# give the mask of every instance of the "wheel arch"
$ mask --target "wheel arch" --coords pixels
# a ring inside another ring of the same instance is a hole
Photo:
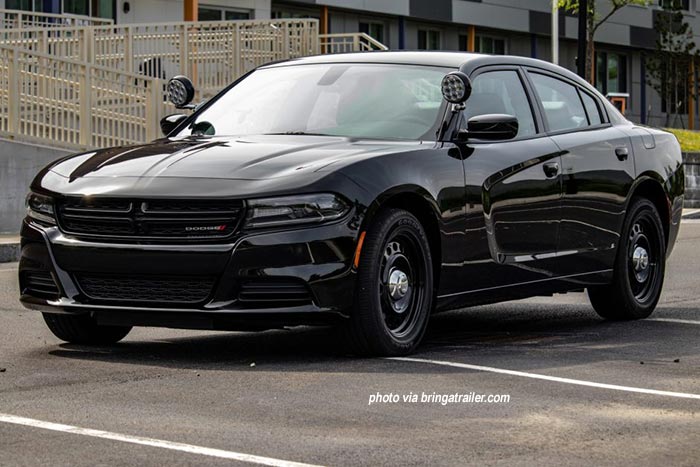
[[[430,246],[433,266],[434,289],[438,291],[442,259],[442,246],[439,222],[440,212],[437,201],[424,189],[416,185],[408,185],[395,187],[384,192],[375,199],[367,209],[360,231],[365,232],[378,213],[385,209],[395,208],[405,210],[416,216],[426,232]]]
[[[631,193],[628,199],[626,208],[628,208],[633,198],[638,197],[642,197],[652,202],[657,209],[661,218],[664,230],[665,240],[668,248],[670,240],[671,214],[671,203],[668,195],[665,189],[663,180],[656,173],[647,173],[641,175],[636,181],[630,192]]]

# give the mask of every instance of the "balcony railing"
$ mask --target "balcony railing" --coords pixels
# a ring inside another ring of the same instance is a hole
[[[388,50],[386,46],[365,33],[342,33],[340,34],[329,34],[319,35],[320,46],[322,53],[326,53],[331,54],[353,52]]]

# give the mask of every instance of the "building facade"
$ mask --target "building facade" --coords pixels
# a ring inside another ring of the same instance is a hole
[[[145,23],[184,20],[186,4],[195,4],[199,20],[220,20],[286,18],[316,18],[321,21],[321,33],[365,32],[392,49],[464,50],[486,53],[519,55],[551,60],[551,0],[248,0],[0,0],[0,7],[50,12],[79,14],[112,18],[118,23]],[[697,79],[691,78],[678,108],[678,116],[668,123],[666,117],[667,106],[649,84],[645,69],[645,57],[654,51],[657,34],[654,28],[655,18],[660,10],[658,3],[665,0],[653,0],[650,7],[628,6],[618,12],[599,29],[596,35],[595,85],[605,94],[630,94],[625,108],[627,117],[634,121],[651,125],[700,128],[696,98]],[[578,18],[561,12],[559,18],[560,51],[559,64],[572,70],[576,68]],[[700,0],[670,0],[679,2],[697,40],[700,36]],[[609,0],[598,1],[598,11],[604,14],[609,7]]]

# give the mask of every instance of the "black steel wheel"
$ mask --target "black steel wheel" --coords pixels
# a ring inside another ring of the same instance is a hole
[[[107,345],[114,344],[118,342],[128,335],[132,328],[127,326],[110,326],[98,325],[94,319],[87,314],[73,315],[44,313],[43,316],[46,323],[53,334],[58,338],[66,342],[75,344],[96,345]]]
[[[352,352],[363,355],[394,356],[408,354],[417,347],[425,332],[433,303],[433,273],[431,252],[427,236],[420,222],[409,212],[397,209],[389,209],[380,213],[367,232],[360,258],[355,301],[351,317],[345,328]]]
[[[624,320],[647,318],[654,310],[661,294],[665,270],[666,244],[664,229],[656,207],[648,199],[638,198],[631,201],[618,249],[612,283],[604,286],[590,287],[588,293],[591,303],[599,315],[607,319]]]

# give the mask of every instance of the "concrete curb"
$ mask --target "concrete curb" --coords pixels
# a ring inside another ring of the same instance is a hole
[[[18,242],[16,243],[0,243],[0,263],[15,262],[19,260],[20,254],[20,246]]]

